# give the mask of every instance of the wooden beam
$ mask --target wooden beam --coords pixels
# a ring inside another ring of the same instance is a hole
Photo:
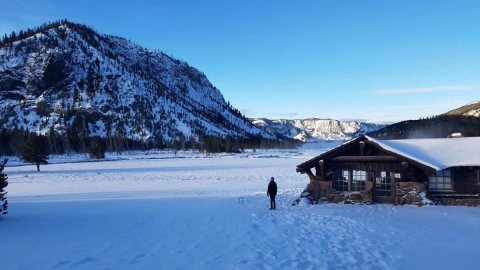
[[[314,181],[315,180],[315,176],[314,175],[310,169],[306,169],[305,171],[306,173],[309,177],[311,181]]]
[[[340,156],[330,159],[333,161],[338,161],[357,162],[397,162],[401,161],[397,158],[392,156]]]
[[[318,176],[316,177],[321,176],[321,167],[318,163],[315,167],[315,175]]]
[[[326,171],[333,170],[360,170],[368,172],[381,171],[388,171],[400,173],[403,170],[402,163],[398,161],[396,162],[386,161],[388,162],[380,161],[335,161],[331,160],[325,167]]]

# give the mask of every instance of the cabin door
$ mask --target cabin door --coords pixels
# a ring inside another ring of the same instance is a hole
[[[380,203],[393,203],[392,180],[392,173],[390,172],[375,172],[374,175],[374,201]]]

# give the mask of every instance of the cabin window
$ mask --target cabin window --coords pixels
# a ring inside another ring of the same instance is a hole
[[[334,184],[333,182],[334,188],[338,191],[348,191],[349,173],[348,171],[335,171],[334,176]]]
[[[392,174],[391,172],[387,172],[381,171],[383,172],[376,172],[374,173],[375,179],[375,196],[380,197],[388,197],[392,196]]]
[[[366,173],[365,171],[354,171],[356,170],[352,171],[352,186],[351,191],[360,191],[365,189]]]
[[[429,179],[429,189],[432,190],[452,190],[452,183],[451,170],[443,170],[437,172],[436,176],[430,176]]]

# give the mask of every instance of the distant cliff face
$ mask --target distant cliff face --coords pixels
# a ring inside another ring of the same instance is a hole
[[[21,31],[19,36],[3,41],[0,47],[0,126],[8,129],[21,128],[42,133],[54,132],[63,133],[68,129],[88,135],[107,136],[117,134],[133,139],[155,139],[172,140],[179,136],[222,135],[242,136],[253,135],[271,136],[252,124],[236,109],[226,102],[219,90],[212,85],[204,74],[186,63],[155,50],[149,50],[123,38],[99,34],[86,26],[63,21],[43,26],[34,30]]]
[[[270,120],[263,118],[257,118],[250,121],[258,127],[261,128],[266,132],[275,134],[279,134],[286,137],[293,138],[304,141],[321,141],[347,140],[362,134],[363,134],[383,128],[384,125],[373,124],[353,121],[343,121],[328,119],[320,119],[312,118],[306,119],[286,120],[282,119],[274,120]]]

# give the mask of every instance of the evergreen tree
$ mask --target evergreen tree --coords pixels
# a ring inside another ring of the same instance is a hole
[[[48,164],[47,160],[49,155],[48,148],[43,138],[44,137],[39,136],[35,133],[30,133],[24,148],[23,147],[22,155],[21,159],[26,162],[31,163],[35,163],[37,167],[37,171],[40,171],[40,164]]]
[[[25,145],[26,140],[27,136],[28,133],[23,129],[23,125],[19,130],[15,125],[11,133],[11,137],[9,141],[9,147],[16,156],[21,156],[22,151]]]
[[[98,160],[99,158],[103,158],[105,157],[106,145],[105,140],[98,136],[95,136],[90,139],[89,147],[88,151],[91,158],[95,158]]]
[[[95,93],[95,81],[94,83],[95,77],[95,73],[93,65],[91,64],[88,69],[87,74],[87,79],[86,77],[87,84],[86,93],[89,98],[93,97]]]
[[[2,161],[0,161],[0,220],[4,217],[2,216],[8,214],[7,209],[8,204],[6,196],[7,192],[6,193],[5,189],[8,185],[7,179],[8,179],[7,175],[3,172],[4,167],[8,160],[9,159],[5,159]]]

